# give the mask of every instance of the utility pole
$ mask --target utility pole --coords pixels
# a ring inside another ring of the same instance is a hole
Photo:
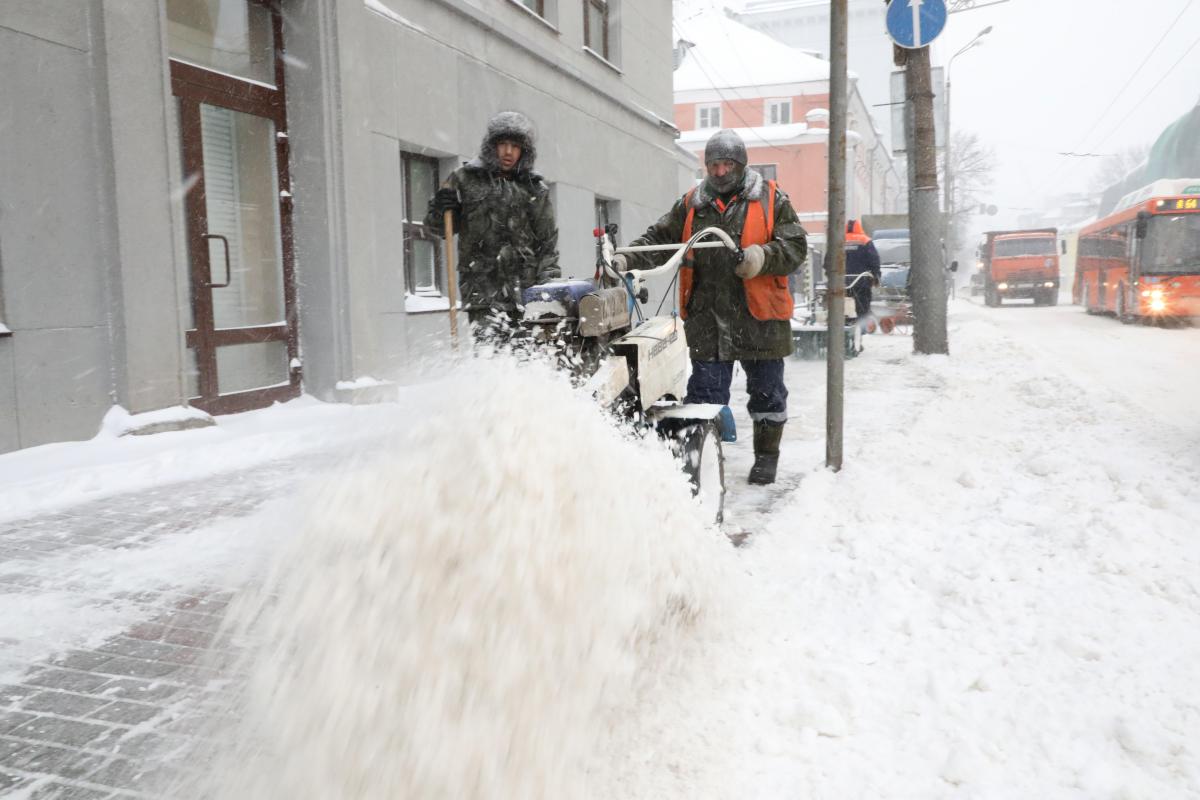
[[[944,29],[947,12],[944,0],[886,0],[888,7],[886,28],[896,47],[894,58],[896,65],[905,67],[905,128],[909,181],[909,223],[911,250],[910,286],[914,320],[914,351],[923,354],[949,354],[946,324],[946,289],[940,241],[945,226],[940,218],[933,99],[929,45]]]
[[[914,322],[914,351],[923,354],[949,354],[946,313],[946,289],[940,242],[940,236],[944,228],[940,218],[932,87],[928,46],[906,51],[905,67],[906,81],[906,101],[911,110],[912,124],[909,128],[908,155],[912,180],[909,191],[911,252],[912,260],[910,289],[912,297]]]
[[[830,0],[830,117],[828,137],[828,175],[827,254],[830,266],[827,276],[827,373],[826,466],[838,471],[842,468],[843,437],[845,334],[845,249],[846,133],[848,98],[847,58],[848,0]]]

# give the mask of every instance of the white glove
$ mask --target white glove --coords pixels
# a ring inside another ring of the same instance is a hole
[[[625,254],[615,254],[612,259],[612,266],[615,271],[619,273],[623,273],[629,270],[628,260]]]
[[[742,279],[747,280],[755,277],[761,273],[765,259],[765,252],[761,245],[753,244],[743,250],[743,259],[736,267],[735,274]]]

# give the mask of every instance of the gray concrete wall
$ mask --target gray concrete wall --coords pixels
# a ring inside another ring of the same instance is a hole
[[[508,107],[526,112],[538,125],[538,169],[552,186],[560,231],[559,246],[564,275],[589,278],[594,268],[594,202],[597,196],[619,200],[622,238],[634,237],[669,207],[690,177],[692,166],[682,167],[673,132],[655,119],[672,116],[670,4],[636,4],[625,0],[614,7],[612,65],[584,50],[581,4],[562,0],[549,10],[552,26],[508,0],[381,0],[388,13],[375,13],[359,0],[338,0],[339,94],[343,117],[343,156],[349,315],[346,326],[354,357],[341,365],[340,380],[369,375],[405,380],[448,340],[448,314],[404,312],[399,151],[405,150],[442,158],[443,173],[476,154],[488,117]]]
[[[10,0],[0,6],[0,104],[3,133],[0,137],[0,271],[5,301],[5,322],[14,333],[0,344],[0,368],[9,372],[0,385],[0,403],[6,403],[5,413],[0,415],[0,448],[25,447],[58,440],[91,437],[116,394],[109,321],[113,261],[109,243],[105,177],[107,157],[98,130],[104,119],[96,106],[93,41],[100,27],[95,4],[66,0]]]
[[[104,414],[116,402],[137,413],[181,402],[182,331],[179,287],[180,269],[171,222],[169,160],[167,110],[170,93],[158,4],[107,0],[9,0],[0,6],[0,109],[0,278],[3,282],[4,321],[14,332],[0,347],[0,450],[94,436]]]

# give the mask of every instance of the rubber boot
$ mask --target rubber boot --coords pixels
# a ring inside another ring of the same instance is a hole
[[[754,435],[753,440],[755,460],[748,477],[749,483],[760,485],[771,484],[775,481],[779,457],[780,445],[784,424],[770,421],[755,421],[754,426]]]

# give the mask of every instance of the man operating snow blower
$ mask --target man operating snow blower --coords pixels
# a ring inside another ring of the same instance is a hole
[[[717,226],[741,243],[742,259],[723,247],[691,251],[679,270],[679,300],[692,366],[685,402],[728,405],[734,362],[740,361],[747,375],[748,409],[754,424],[754,463],[748,478],[752,484],[769,484],[775,481],[783,429],[787,416],[784,360],[793,350],[790,322],[794,303],[786,278],[803,263],[807,248],[806,235],[785,192],[749,168],[745,143],[735,131],[725,129],[711,136],[705,147],[706,179],[679,199],[668,213],[629,246],[687,242],[695,230]],[[615,255],[614,266],[620,271],[649,266],[648,256],[637,253]]]
[[[457,268],[463,303],[477,340],[505,340],[520,327],[522,290],[560,277],[557,247],[558,232],[548,186],[533,169],[536,157],[533,123],[520,112],[503,111],[491,117],[477,157],[453,172],[432,198],[424,224],[437,235],[445,236],[445,212],[452,212],[454,230],[459,236]]]

